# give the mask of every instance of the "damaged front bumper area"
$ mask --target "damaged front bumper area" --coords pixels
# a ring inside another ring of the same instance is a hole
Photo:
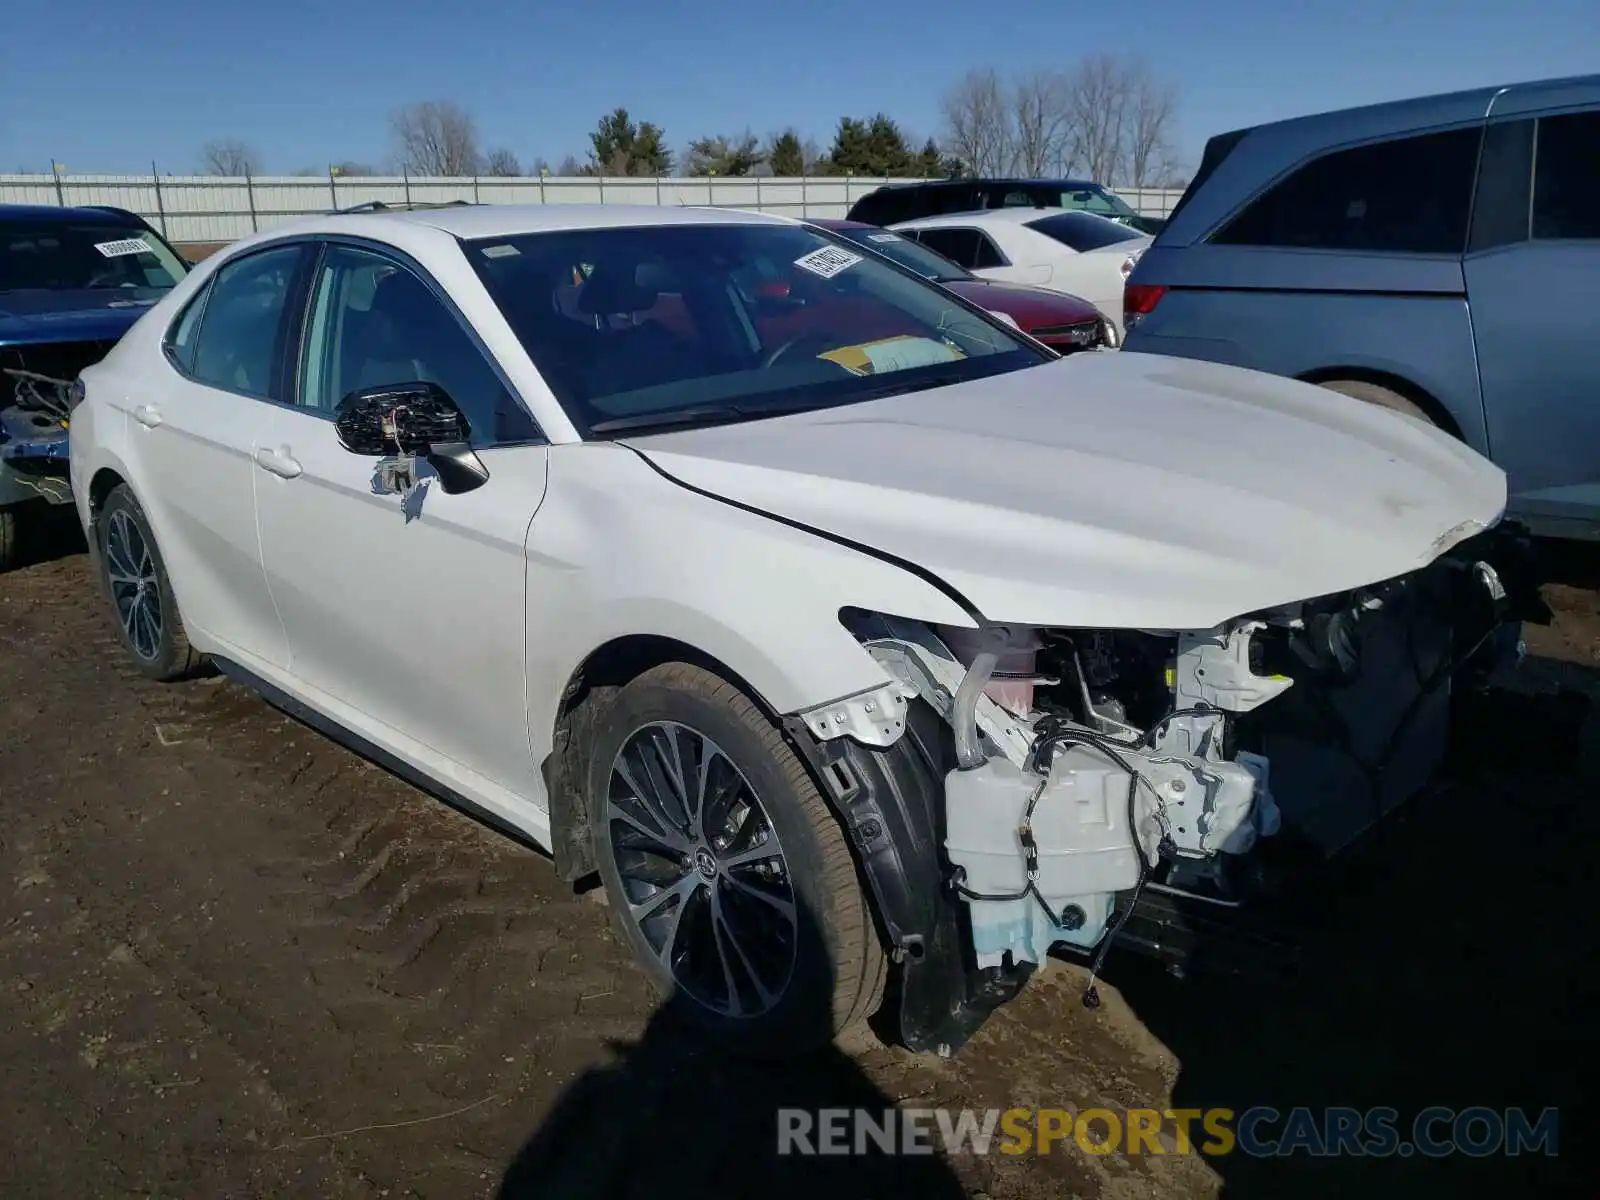
[[[915,1050],[952,1054],[1054,949],[1091,957],[1096,971],[1143,901],[1180,898],[1224,915],[1270,893],[1268,861],[1307,863],[1335,855],[1434,778],[1445,752],[1451,696],[1519,655],[1521,622],[1547,623],[1529,544],[1516,527],[1501,525],[1462,543],[1424,569],[1379,584],[1253,613],[1208,630],[1170,631],[1016,627],[940,628],[877,614],[846,612],[845,622],[891,677],[884,687],[790,717],[789,733],[828,790],[851,836],[900,974],[900,1035]],[[1163,954],[1162,939],[1129,935],[1129,945]]]
[[[113,343],[98,341],[37,346],[0,348],[0,506],[38,498],[57,505],[70,504],[72,497],[68,468],[68,428],[75,397],[76,377],[82,368],[100,360]]]

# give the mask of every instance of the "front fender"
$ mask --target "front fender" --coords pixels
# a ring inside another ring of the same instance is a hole
[[[551,447],[549,489],[528,537],[528,714],[535,761],[543,763],[553,745],[554,727],[568,682],[593,651],[619,638],[644,635],[673,639],[727,665],[776,714],[792,713],[887,683],[888,675],[839,622],[841,608],[858,607],[936,623],[972,626],[968,612],[931,583],[882,558],[689,490],[659,474],[633,451],[613,444],[576,444]]]

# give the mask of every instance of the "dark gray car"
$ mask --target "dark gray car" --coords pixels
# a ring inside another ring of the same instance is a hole
[[[1600,75],[1488,88],[1329,113],[1235,131],[1210,139],[1197,177],[1129,278],[1125,301],[1127,349],[1225,362],[1310,381],[1432,421],[1489,456],[1508,473],[1512,512],[1542,533],[1600,538],[1600,160]]]

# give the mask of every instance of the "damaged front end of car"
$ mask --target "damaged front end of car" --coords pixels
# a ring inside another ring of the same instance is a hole
[[[853,842],[899,973],[900,1036],[911,1049],[951,1054],[1022,985],[1051,951],[1079,954],[1099,968],[1114,941],[1181,965],[1190,948],[1149,910],[1187,904],[1224,918],[1272,892],[1273,862],[1326,861],[1429,783],[1444,756],[1452,696],[1519,655],[1521,622],[1547,622],[1529,543],[1517,528],[1504,524],[1462,541],[1426,567],[1385,582],[1253,612],[1207,630],[1039,628],[987,622],[972,628],[942,627],[849,609],[840,617],[890,677],[884,687],[791,716],[787,730],[829,792]],[[1098,1004],[1091,980],[1084,1002]]]
[[[112,339],[0,347],[0,505],[38,498],[58,506],[72,502],[68,465],[68,434],[71,412],[77,398],[77,380],[80,370],[100,361],[116,342]]]

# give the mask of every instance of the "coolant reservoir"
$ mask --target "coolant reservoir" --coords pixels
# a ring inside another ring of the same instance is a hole
[[[994,676],[984,691],[994,702],[1015,715],[1025,717],[1032,709],[1035,685],[1029,681],[1036,671],[1037,652],[1042,644],[1034,630],[1023,627],[1012,629],[1006,642],[999,650]],[[988,644],[986,640],[994,631],[948,626],[938,626],[934,629],[964,667],[969,667],[978,652]],[[1024,677],[1010,680],[1001,677],[1008,674]]]

